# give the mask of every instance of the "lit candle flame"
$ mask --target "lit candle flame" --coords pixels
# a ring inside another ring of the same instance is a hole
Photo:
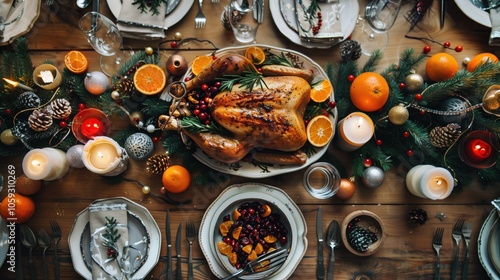
[[[437,185],[441,185],[442,184],[442,180],[441,179],[437,179],[436,182]]]
[[[98,151],[97,153],[99,158],[104,158],[104,156],[102,152]]]
[[[357,127],[360,128],[362,126],[363,122],[363,118],[359,118]]]
[[[35,90],[32,88],[15,81],[10,80],[6,78],[3,78],[3,80],[11,85],[15,88],[19,88],[24,90],[33,91]]]
[[[41,164],[38,160],[34,160],[30,163],[34,166],[40,166]]]

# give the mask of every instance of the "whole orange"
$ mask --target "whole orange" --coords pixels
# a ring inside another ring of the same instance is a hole
[[[42,186],[42,181],[40,180],[35,180],[31,179],[24,174],[18,177],[17,177],[15,185],[16,185],[16,192],[20,194],[27,195],[32,195],[39,191]]]
[[[467,69],[469,72],[473,72],[478,66],[484,64],[488,62],[494,63],[498,62],[499,59],[494,54],[490,53],[482,53],[475,55],[467,64]]]
[[[434,82],[438,82],[446,80],[453,78],[456,73],[459,69],[459,65],[456,59],[452,55],[445,53],[437,53],[429,58],[426,64],[426,73],[429,78]]]
[[[7,221],[11,221],[17,223],[23,223],[29,220],[33,215],[35,211],[35,205],[33,201],[30,197],[22,195],[18,193],[9,193],[2,201],[0,205],[0,215]]]
[[[172,165],[165,170],[162,176],[162,183],[164,187],[168,192],[175,193],[180,193],[184,191],[189,187],[191,180],[191,175],[187,169],[180,165]]]
[[[389,86],[387,82],[383,76],[377,73],[373,72],[364,72],[356,77],[352,83],[350,89],[350,96],[351,100],[355,107],[363,111],[368,112],[372,112],[376,111],[380,109],[384,106],[388,99],[389,95]]]

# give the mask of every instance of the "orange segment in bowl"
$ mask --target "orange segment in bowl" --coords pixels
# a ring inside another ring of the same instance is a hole
[[[222,241],[220,241],[217,243],[217,247],[220,253],[227,256],[232,252],[232,247],[231,245],[226,243]]]
[[[228,232],[229,234],[229,229],[230,229],[234,222],[230,220],[224,222],[219,225],[219,230],[222,236],[227,236]]]

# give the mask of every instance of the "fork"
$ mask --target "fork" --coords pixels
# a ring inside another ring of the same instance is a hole
[[[263,268],[267,271],[271,270],[271,272],[275,270],[287,259],[288,253],[288,249],[284,247],[273,251],[269,253],[264,254],[253,260],[249,262],[240,270],[231,275],[224,278],[221,280],[228,280],[236,277],[242,274],[249,274],[262,271]]]
[[[451,271],[451,279],[453,280],[457,277],[456,276],[458,265],[459,251],[460,243],[462,236],[462,228],[464,223],[464,219],[459,219],[455,224],[452,230],[452,236],[455,241],[455,246],[453,259]]]
[[[212,3],[220,3],[220,0],[211,0]]]
[[[473,224],[469,222],[468,222],[463,225],[462,232],[462,234],[464,238],[466,246],[466,252],[462,268],[462,278],[460,279],[467,279],[468,273],[469,252],[469,243],[473,226]]]
[[[196,236],[196,229],[194,223],[191,221],[187,221],[186,224],[186,238],[189,244],[188,263],[188,280],[193,280],[193,266],[192,253],[192,249],[193,241],[195,240]]]
[[[440,278],[440,250],[442,246],[442,240],[444,229],[445,228],[437,228],[435,232],[433,237],[433,241],[432,245],[437,255],[436,265],[436,269],[434,277],[434,280],[439,280]]]
[[[54,258],[55,266],[55,279],[58,280],[59,278],[60,273],[58,257],[58,244],[61,239],[61,235],[62,236],[60,227],[56,221],[50,221],[51,231],[51,238],[53,239],[54,243],[54,250],[55,254]]]
[[[44,5],[49,6],[50,6],[54,4],[54,0],[45,0]]]
[[[204,28],[206,23],[206,18],[203,13],[202,10],[203,0],[198,0],[198,4],[199,10],[195,18],[195,27],[198,28]]]

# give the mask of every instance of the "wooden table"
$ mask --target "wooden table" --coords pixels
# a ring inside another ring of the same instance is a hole
[[[441,201],[434,201],[418,198],[410,194],[405,186],[404,175],[395,168],[386,173],[383,185],[375,189],[366,188],[358,180],[355,195],[346,201],[334,198],[323,200],[315,199],[307,193],[301,183],[303,171],[259,180],[228,176],[228,180],[216,185],[193,185],[184,194],[172,195],[176,199],[192,198],[193,203],[180,207],[166,204],[141,192],[141,188],[134,182],[125,182],[115,185],[108,185],[102,177],[84,169],[72,169],[63,179],[46,183],[33,198],[36,203],[36,214],[27,224],[36,232],[41,229],[49,230],[49,220],[57,220],[62,227],[63,237],[60,243],[61,280],[80,278],[73,268],[68,243],[68,235],[77,214],[97,198],[124,196],[147,207],[156,220],[164,237],[165,213],[168,208],[172,216],[172,231],[175,239],[175,229],[178,224],[190,219],[199,223],[207,207],[226,186],[236,183],[255,181],[280,187],[298,204],[307,221],[307,236],[309,243],[307,252],[290,279],[306,279],[316,276],[316,209],[322,204],[324,231],[332,219],[342,220],[354,210],[365,209],[378,214],[386,226],[387,237],[380,251],[373,256],[364,258],[355,256],[342,247],[336,250],[335,279],[431,279],[434,272],[435,254],[430,243],[435,227],[445,227],[445,235],[441,252],[441,274],[444,279],[449,279],[454,242],[451,236],[451,230],[456,220],[462,218],[474,224],[470,248],[471,255],[469,273],[471,279],[488,279],[478,258],[477,239],[481,225],[492,208],[490,201],[500,196],[500,184],[484,185],[475,183]],[[41,5],[41,14],[31,31],[27,35],[31,56],[35,66],[49,59],[60,69],[64,68],[63,57],[70,50],[80,49],[90,61],[90,70],[99,70],[98,54],[93,51],[77,27],[77,19],[91,8],[79,10],[72,1],[57,0],[52,7]],[[487,45],[489,30],[468,19],[452,1],[447,1],[446,23],[443,29],[436,28],[439,22],[437,4],[423,25],[437,42],[451,41],[452,46],[463,45],[464,51],[452,54],[460,61],[481,52],[496,52]],[[235,45],[232,34],[224,29],[220,23],[220,15],[228,0],[223,0],[219,3],[205,2],[204,11],[208,19],[205,29],[194,29],[194,19],[197,9],[195,5],[181,21],[166,31],[166,39],[173,39],[175,32],[181,32],[184,38],[191,37],[211,40],[219,48]],[[339,46],[328,49],[309,49],[296,45],[283,36],[273,22],[266,0],[265,19],[257,34],[257,42],[269,45],[296,50],[307,55],[321,65],[339,61]],[[419,51],[427,44],[436,49],[440,49],[440,45],[404,38],[409,26],[401,13],[396,24],[390,32],[390,41],[379,69],[391,63],[396,63],[402,50],[411,47]],[[133,178],[151,187],[157,193],[161,185],[159,176],[149,176],[145,169],[145,163],[131,160],[124,177]],[[194,243],[195,264],[195,279],[214,279],[198,244]],[[426,210],[430,219],[423,226],[409,226],[407,216],[410,209],[416,207]],[[191,62],[197,55],[210,53],[207,45],[177,52]],[[14,165],[18,176],[22,174],[20,157],[1,160],[0,169],[5,177],[8,165]],[[135,49],[158,46],[159,41],[143,41],[126,39],[124,44]],[[332,145],[328,151],[343,159],[343,166],[347,171],[350,167],[349,154],[340,151]],[[164,270],[164,263],[160,260],[147,279],[158,279]],[[184,279],[187,274],[187,243],[183,237],[182,268]],[[34,252],[38,274],[42,275],[41,251],[38,247]],[[7,271],[8,265],[4,264],[0,271],[1,279],[15,279],[15,274]],[[48,252],[50,277],[54,277],[53,252],[52,248]],[[162,54],[166,57],[176,52],[167,44],[161,44]],[[101,1],[100,11],[113,18],[105,1]],[[27,256],[22,261],[27,280],[29,276]],[[166,244],[162,242],[161,255],[166,256]],[[158,142],[154,152],[162,152],[163,148]],[[464,249],[463,242],[459,258],[463,261]],[[437,213],[443,213],[446,217],[441,220],[437,218]],[[360,60],[360,65],[368,58],[364,56]],[[0,197],[7,195],[5,187]],[[0,50],[9,50],[9,46],[4,46]],[[325,262],[329,253],[325,248]],[[17,265],[21,265],[21,260],[17,260]],[[366,1],[360,1],[362,7]]]

